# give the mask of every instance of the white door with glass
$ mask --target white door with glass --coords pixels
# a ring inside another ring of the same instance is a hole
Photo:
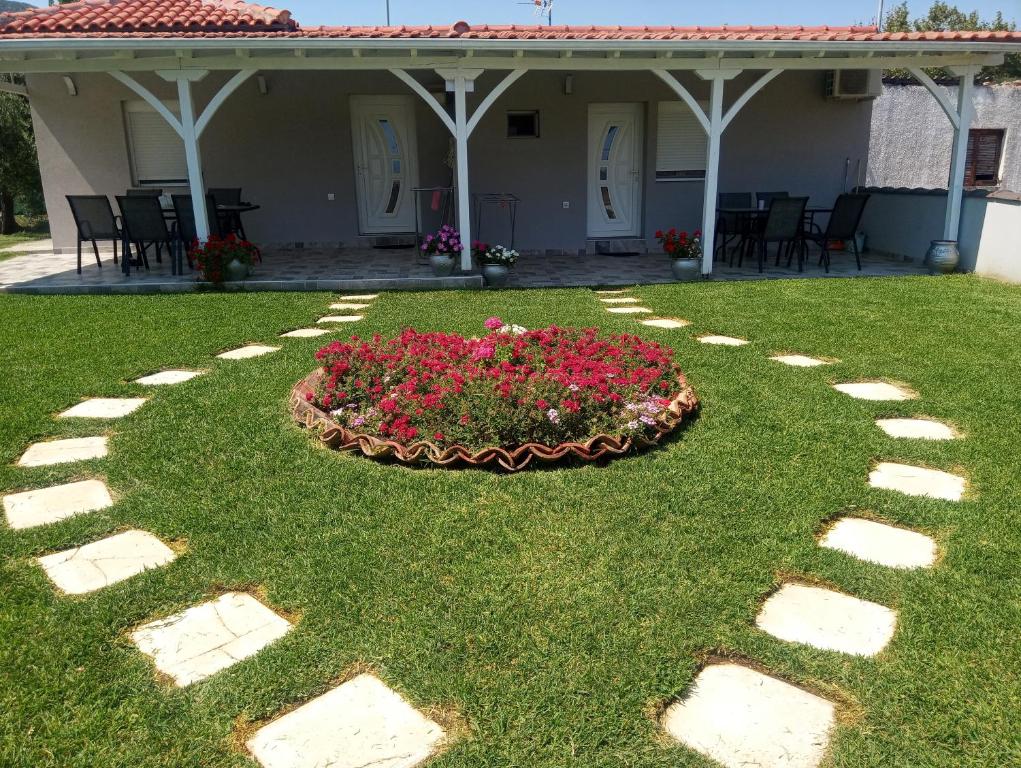
[[[415,231],[415,197],[411,190],[418,183],[417,150],[413,101],[411,96],[352,96],[351,104],[355,170],[360,233],[377,234]]]
[[[619,104],[590,104],[589,109],[588,146],[588,236],[592,238],[638,236],[641,230],[643,134],[643,105],[638,103]]]

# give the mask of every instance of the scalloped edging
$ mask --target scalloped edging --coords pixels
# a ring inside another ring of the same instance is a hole
[[[375,459],[391,459],[406,465],[430,464],[447,468],[460,466],[482,468],[501,468],[510,472],[520,471],[536,460],[547,464],[571,458],[589,462],[623,455],[629,451],[653,447],[699,409],[699,401],[683,374],[678,374],[679,390],[668,407],[668,415],[658,423],[655,437],[633,436],[621,438],[606,434],[596,435],[583,442],[569,442],[551,446],[539,443],[527,443],[511,450],[501,447],[492,447],[473,452],[460,445],[441,447],[429,441],[417,441],[408,445],[349,430],[334,421],[329,414],[307,400],[307,393],[315,390],[323,371],[317,370],[297,383],[292,389],[289,401],[291,413],[298,424],[315,432],[324,445],[338,451],[359,451],[367,457]]]

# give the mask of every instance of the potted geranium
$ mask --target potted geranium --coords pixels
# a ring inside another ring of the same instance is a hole
[[[204,243],[196,243],[188,253],[201,273],[199,278],[221,287],[225,281],[240,281],[248,276],[251,264],[259,252],[255,245],[231,233],[224,237],[212,236]]]
[[[422,252],[426,253],[429,257],[433,273],[437,278],[451,275],[454,269],[456,259],[461,253],[463,249],[459,232],[449,225],[444,225],[434,234],[427,235],[421,247]]]
[[[508,282],[509,270],[517,261],[519,254],[515,250],[507,248],[501,245],[495,245],[491,246],[477,241],[473,246],[473,254],[481,266],[483,275],[488,285],[495,287],[502,287]]]
[[[686,231],[678,232],[675,227],[667,231],[657,231],[655,235],[664,251],[671,259],[671,268],[676,279],[680,281],[689,281],[697,278],[700,271],[702,254],[701,231],[696,230],[690,238]]]

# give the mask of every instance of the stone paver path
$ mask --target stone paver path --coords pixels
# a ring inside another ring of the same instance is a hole
[[[63,439],[35,443],[29,446],[18,462],[18,466],[31,467],[74,462],[105,457],[108,453],[107,442],[107,437],[103,436]]]
[[[337,302],[329,305],[329,309],[334,310],[361,310],[370,307],[371,305],[367,303],[347,302]]]
[[[820,541],[820,546],[840,551],[862,560],[892,568],[906,569],[932,567],[936,559],[937,550],[935,542],[929,537],[917,532],[859,518],[842,518],[828,530]]]
[[[201,680],[254,654],[288,632],[292,625],[247,593],[227,593],[213,600],[190,608],[179,614],[144,625],[133,632],[131,638],[141,651],[152,658],[158,670],[172,678],[178,686],[185,686]]]
[[[630,290],[599,290],[594,293],[601,296],[608,296],[625,294],[631,292]]]
[[[689,326],[690,322],[686,320],[670,318],[655,318],[638,321],[645,326],[663,329],[677,329]]]
[[[317,322],[322,323],[344,323],[357,322],[363,319],[363,315],[352,314],[354,315],[338,315],[321,317]]]
[[[58,414],[59,418],[78,418],[115,419],[123,417],[138,409],[145,403],[147,398],[90,398]]]
[[[131,577],[148,569],[164,565],[176,559],[174,552],[152,534],[138,530],[131,530],[76,548],[40,557],[39,562],[49,577],[59,589],[68,594],[82,594],[100,589]]]
[[[832,385],[835,389],[856,399],[875,401],[902,401],[912,399],[917,395],[905,389],[885,382],[851,382]]]
[[[428,760],[445,736],[443,729],[410,706],[403,698],[371,674],[361,674],[259,729],[247,742],[247,747],[264,768],[411,768]]]
[[[196,371],[172,369],[162,371],[142,377],[136,380],[135,383],[147,386],[155,386],[172,385],[185,382],[204,374],[206,371]]]
[[[637,306],[615,306],[606,308],[608,312],[616,314],[647,314],[651,313],[651,310],[645,307]]]
[[[798,584],[785,584],[763,604],[755,624],[764,631],[782,640],[809,645],[821,649],[871,657],[882,650],[891,639],[896,625],[896,613],[887,607],[826,589]]]
[[[795,367],[815,367],[830,364],[828,361],[799,354],[790,354],[788,355],[778,355],[770,357],[771,360]]]
[[[215,356],[220,359],[233,360],[247,359],[269,354],[273,352],[278,351],[280,347],[257,344],[251,344],[232,350],[227,351]]]
[[[605,297],[598,299],[602,302],[608,304],[627,304],[639,302],[639,299],[632,297],[614,296],[616,297]]]
[[[906,418],[890,418],[876,420],[877,426],[892,437],[912,439],[935,440],[939,441],[956,439],[957,433],[948,425],[938,421],[928,419]]]
[[[373,293],[374,294],[356,295],[344,295],[336,298],[340,301],[371,301],[377,299],[379,294]]]
[[[835,706],[829,701],[799,688],[741,665],[724,663],[707,666],[697,677],[693,689],[687,697],[669,707],[662,718],[662,724],[673,738],[728,768],[816,768],[824,756],[835,719]]]
[[[741,346],[749,343],[747,340],[738,338],[720,335],[709,334],[697,337],[698,341],[705,344],[728,346]]]
[[[15,530],[53,523],[76,515],[99,510],[111,506],[113,502],[106,485],[101,480],[87,480],[6,495],[2,499],[8,525]]]
[[[302,328],[280,334],[282,338],[308,338],[317,337],[326,334],[331,333],[331,330],[326,328]]]
[[[880,462],[869,475],[869,484],[875,488],[893,490],[912,496],[921,496],[958,502],[963,496],[966,485],[965,479],[957,475],[939,470],[890,462]]]

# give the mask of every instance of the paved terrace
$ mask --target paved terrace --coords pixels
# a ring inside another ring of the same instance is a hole
[[[237,286],[244,290],[401,290],[483,287],[480,274],[455,275],[447,278],[434,278],[428,264],[411,249],[266,249],[262,264],[256,264],[250,278]],[[76,254],[58,254],[36,243],[32,252],[0,260],[0,292],[45,294],[185,292],[200,288],[192,271],[180,276],[171,275],[168,258],[160,264],[150,257],[150,270],[133,270],[128,278],[113,264],[110,252],[101,252],[104,267],[98,268],[90,249],[83,251],[83,275],[76,274]],[[523,255],[512,273],[510,287],[552,287],[615,286],[673,282],[669,261],[661,254],[624,255]],[[852,255],[834,253],[830,277],[915,275],[928,273],[921,263],[868,253],[863,256],[863,271],[857,272]],[[713,280],[768,279],[827,276],[812,257],[804,273],[770,264],[761,276],[753,262],[739,269],[717,262]],[[14,248],[28,250],[31,244]]]

